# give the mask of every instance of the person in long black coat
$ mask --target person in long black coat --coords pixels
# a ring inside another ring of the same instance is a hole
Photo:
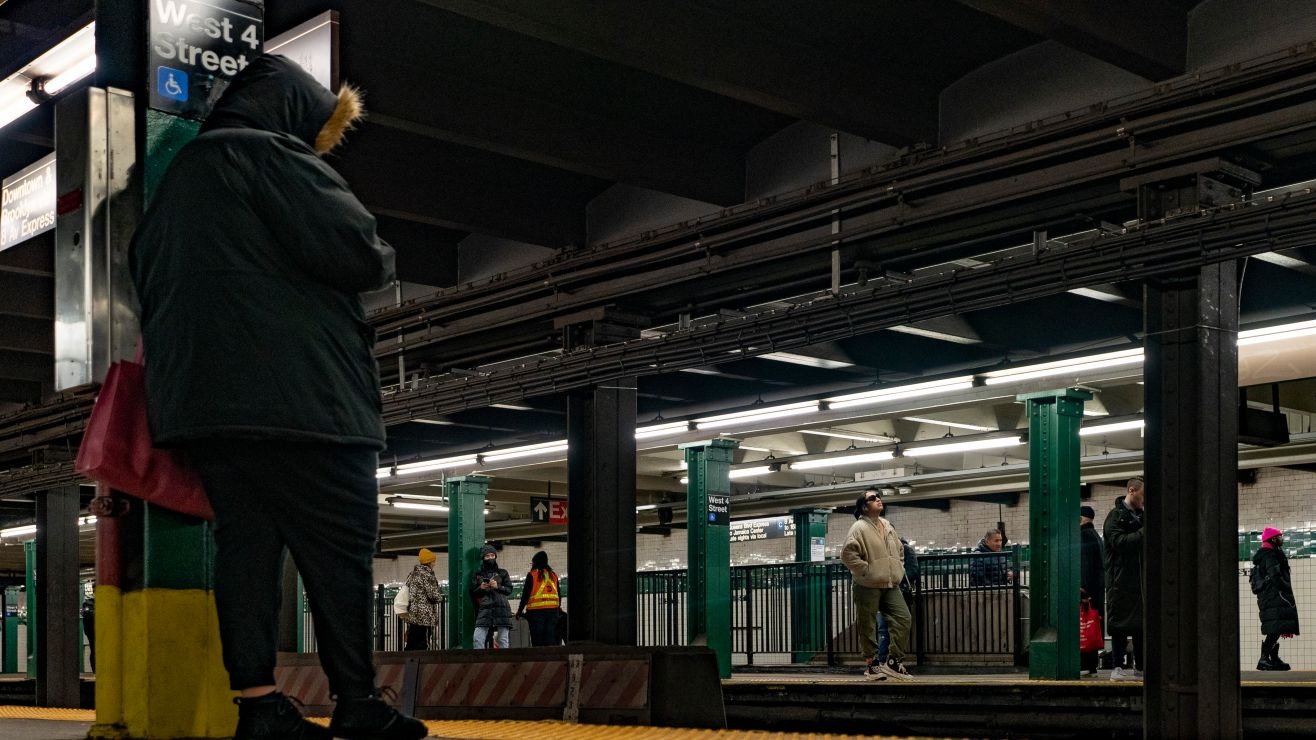
[[[1253,590],[1257,597],[1262,633],[1266,636],[1261,648],[1261,658],[1257,666],[1257,670],[1289,670],[1290,666],[1278,657],[1278,644],[1281,636],[1290,637],[1299,634],[1299,616],[1293,591],[1289,563],[1283,551],[1283,534],[1279,529],[1267,528],[1263,532],[1263,545],[1253,557]]]
[[[295,63],[278,55],[261,55],[233,77],[197,136],[178,152],[157,187],[130,246],[130,270],[140,301],[146,368],[147,411],[154,445],[183,448],[198,473],[215,512],[215,594],[224,662],[232,689],[240,693],[236,738],[418,738],[428,734],[423,723],[400,714],[379,696],[373,667],[371,605],[378,510],[378,453],[385,441],[373,328],[365,321],[361,293],[386,287],[395,280],[394,251],[377,236],[375,219],[323,158],[364,110],[359,96],[349,85],[332,94]],[[338,699],[329,730],[304,720],[288,698],[276,691],[274,675],[282,561],[290,551],[304,580],[330,690]]]
[[[1107,633],[1111,636],[1115,665],[1111,680],[1138,679],[1144,667],[1142,650],[1144,595],[1144,569],[1143,565],[1144,537],[1143,506],[1145,497],[1144,482],[1141,477],[1135,477],[1128,482],[1125,496],[1119,497],[1105,519],[1102,533],[1105,549],[1106,617]],[[1131,639],[1133,648],[1135,673],[1130,674],[1123,664],[1126,647]]]
[[[1084,505],[1080,510],[1080,552],[1081,558],[1080,585],[1091,599],[1091,605],[1105,622],[1105,596],[1104,555],[1102,541],[1094,526],[1095,513],[1092,507]]]

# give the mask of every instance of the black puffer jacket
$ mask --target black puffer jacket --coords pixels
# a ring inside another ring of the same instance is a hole
[[[235,78],[196,138],[179,150],[133,238],[129,265],[139,297],[146,359],[148,407],[153,440],[162,446],[187,440],[214,438],[278,439],[383,446],[378,370],[373,354],[374,332],[366,322],[359,294],[386,286],[394,277],[394,252],[376,236],[375,221],[342,180],[314,151],[315,137],[335,109],[337,98],[292,62],[277,56],[260,56]]]
[[[1125,504],[1125,497],[1120,496],[1106,518],[1102,529],[1105,547],[1106,617],[1107,632],[1112,635],[1141,631],[1143,623],[1144,584],[1143,557],[1144,532],[1142,516]]]
[[[1081,565],[1080,572],[1080,585],[1091,598],[1092,605],[1099,613],[1104,615],[1105,607],[1105,584],[1103,548],[1101,538],[1096,531],[1094,525],[1089,523],[1080,526]]]
[[[1292,587],[1289,563],[1285,554],[1280,549],[1263,547],[1253,556],[1253,567],[1259,570],[1263,588],[1257,595],[1262,635],[1299,634],[1299,616]]]
[[[1003,586],[1010,583],[1010,555],[1003,551],[994,552],[986,545],[985,541],[981,540],[973,553],[987,553],[973,557],[970,561],[970,586]]]
[[[488,628],[499,627],[511,627],[513,622],[513,612],[508,598],[512,590],[510,576],[506,570],[499,568],[491,570],[482,569],[473,574],[470,583],[470,593],[477,606],[477,612],[475,626]],[[498,586],[493,589],[481,589],[479,585],[487,579],[496,579]]]

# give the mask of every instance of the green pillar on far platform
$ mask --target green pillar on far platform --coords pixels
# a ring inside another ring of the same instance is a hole
[[[828,588],[826,568],[824,564],[828,516],[832,510],[811,507],[791,510],[795,529],[795,560],[799,565],[799,576],[791,582],[792,663],[808,663],[826,647],[826,603]]]
[[[1027,403],[1029,426],[1030,595],[1030,679],[1073,680],[1079,677],[1079,639],[1080,539],[1078,522],[1080,445],[1079,434],[1084,402],[1092,398],[1090,391],[1072,388],[1019,395],[1016,399]]]
[[[739,444],[737,440],[716,439],[682,445],[688,470],[687,522],[688,530],[688,639],[690,644],[705,644],[717,654],[720,676],[730,678],[731,671],[730,537],[729,533],[730,507],[729,473],[733,454]]]
[[[448,613],[449,645],[453,648],[472,649],[475,615],[474,605],[467,595],[467,588],[470,578],[480,567],[480,552],[485,540],[485,526],[484,509],[490,478],[483,476],[461,476],[447,479],[445,489],[449,504],[448,563]]]

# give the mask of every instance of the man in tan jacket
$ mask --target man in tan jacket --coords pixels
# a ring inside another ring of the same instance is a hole
[[[877,488],[869,488],[856,500],[854,512],[856,521],[849,531],[841,555],[842,560],[853,575],[853,599],[856,609],[856,629],[866,662],[865,677],[880,680],[888,678],[913,680],[902,664],[911,617],[898,585],[906,575],[903,566],[904,550],[898,536],[889,522],[881,516],[885,507]],[[877,666],[876,618],[879,611],[886,617],[891,638],[888,661]]]

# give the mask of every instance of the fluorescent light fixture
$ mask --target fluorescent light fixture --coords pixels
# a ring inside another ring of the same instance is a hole
[[[396,474],[400,476],[423,472],[475,465],[477,461],[475,454],[458,456],[413,462],[396,466]],[[382,467],[377,470],[377,478],[389,477],[392,473],[392,467]]]
[[[523,411],[531,411],[535,410],[535,408],[522,405],[498,403],[496,404],[492,404],[488,407],[508,410]]]
[[[1104,433],[1135,429],[1141,429],[1145,426],[1143,420],[1128,421],[1081,427],[1079,434],[1081,436],[1090,436]]]
[[[903,450],[903,455],[912,457],[990,449],[995,449],[1020,445],[1023,440],[1018,436],[1013,436],[945,443],[918,447],[910,447]]]
[[[951,391],[971,388],[973,384],[973,376],[958,376],[944,379],[891,387],[834,397],[826,399],[829,409],[833,410],[878,404],[890,401],[938,394]]]
[[[656,510],[659,506],[656,504],[645,504],[636,506],[636,512],[652,510]]]
[[[947,421],[922,417],[907,416],[902,418],[908,421],[951,428],[982,432],[997,431],[995,427],[988,427],[958,422]]]
[[[1312,320],[1259,329],[1252,329],[1239,332],[1237,344],[1243,346],[1316,335],[1316,320]]]
[[[1272,251],[1252,255],[1252,258],[1280,266],[1291,268],[1311,267],[1311,265],[1305,261],[1276,253]]]
[[[887,328],[891,331],[929,338],[952,343],[967,345],[981,344],[982,340],[976,338],[905,325],[895,325]]]
[[[761,408],[694,419],[697,429],[705,429],[739,425],[745,423],[753,423],[766,420],[815,413],[820,409],[817,401],[808,401]]]
[[[1083,287],[1071,289],[1068,292],[1075,295],[1105,302],[1118,303],[1126,303],[1130,301],[1123,296],[1115,293],[1099,290],[1092,288]]]
[[[433,425],[448,426],[455,425],[455,423],[450,421],[424,418],[414,418],[409,421]]]
[[[398,499],[411,500],[422,503],[428,502],[431,503],[442,503],[446,501],[445,497],[437,495],[429,495],[406,493],[396,493],[391,496],[390,501]]]
[[[806,434],[873,443],[886,444],[895,442],[894,438],[883,435],[866,435],[858,433],[842,432],[833,431],[822,429],[803,429],[799,432]]]
[[[96,67],[95,46],[95,24],[91,23],[49,49],[21,69],[0,82],[0,128],[8,124],[37,107],[26,95],[34,79],[45,78],[44,90],[53,95],[94,72]]]
[[[790,470],[805,470],[848,466],[890,460],[894,457],[894,452],[886,451],[837,456],[819,459],[790,462]]]
[[[690,427],[688,422],[684,421],[662,423],[638,428],[635,430],[635,440],[647,439],[678,434],[688,431]]]
[[[759,359],[764,359],[824,369],[836,369],[854,367],[853,363],[810,356],[786,352],[775,352],[761,355]]]
[[[737,479],[754,477],[769,474],[773,472],[769,466],[756,466],[756,467],[733,469],[729,472],[729,479]]]
[[[986,385],[994,385],[1059,375],[1070,375],[1092,370],[1138,364],[1143,361],[1143,349],[1138,348],[1052,362],[1042,363],[983,373]]]
[[[423,503],[402,501],[391,501],[390,505],[395,508],[442,512],[449,512],[449,507],[444,505]]]
[[[36,533],[38,527],[34,524],[0,529],[0,538],[17,537]]]
[[[56,94],[72,84],[95,72],[97,65],[97,59],[94,54],[81,59],[64,71],[52,77],[45,83],[44,88],[47,93],[52,95]]]
[[[480,456],[482,464],[490,463],[530,456],[545,455],[567,451],[568,445],[566,440],[555,441],[498,450]]]
[[[700,368],[686,368],[678,371],[684,373],[708,376],[721,376],[723,373],[714,369]]]

